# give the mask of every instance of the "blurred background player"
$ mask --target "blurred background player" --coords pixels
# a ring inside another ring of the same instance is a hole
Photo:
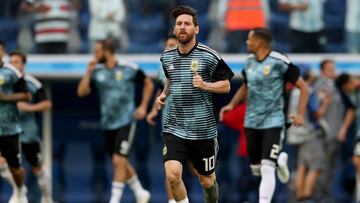
[[[20,136],[21,146],[25,156],[27,160],[30,164],[32,168],[32,172],[37,176],[40,188],[42,195],[41,199],[41,203],[51,203],[53,202],[50,189],[48,176],[46,172],[42,166],[42,161],[40,137],[39,130],[36,121],[35,116],[35,112],[43,112],[48,110],[52,108],[52,103],[48,97],[45,90],[40,81],[39,81],[31,75],[25,74],[25,68],[27,60],[26,55],[22,53],[17,51],[9,52],[10,60],[10,64],[12,65],[22,73],[26,82],[28,90],[32,96],[32,100],[29,102],[18,102],[17,105],[18,109],[20,112],[20,122],[24,132]]]
[[[164,72],[166,77],[165,82],[164,89],[160,95],[156,100],[157,108],[162,109],[168,96],[172,96],[169,113],[165,117],[163,127],[163,135],[164,143],[163,154],[166,177],[170,184],[170,187],[175,200],[180,203],[188,203],[189,201],[186,189],[182,179],[183,169],[182,163],[190,161],[197,172],[199,180],[204,192],[204,202],[209,203],[213,203],[218,202],[218,187],[215,175],[215,170],[218,148],[216,123],[213,108],[212,93],[228,93],[230,90],[230,80],[234,75],[229,67],[220,57],[217,52],[206,46],[197,42],[196,36],[199,32],[199,27],[197,19],[197,11],[191,7],[185,6],[179,6],[172,11],[173,20],[175,20],[174,33],[178,40],[178,46],[165,51],[160,58]]]
[[[357,128],[355,136],[355,142],[353,154],[353,163],[355,167],[356,171],[356,186],[355,197],[356,203],[360,203],[360,81],[356,78],[346,73],[342,73],[344,74],[339,75],[337,79],[336,80],[336,85],[342,92],[346,94],[346,98],[351,102],[351,107],[356,109],[356,128]]]
[[[124,188],[127,182],[135,195],[137,203],[147,203],[150,198],[150,193],[143,188],[133,168],[128,159],[129,153],[131,149],[136,127],[136,121],[145,118],[147,108],[153,89],[153,84],[151,80],[145,76],[136,64],[117,61],[115,53],[115,46],[112,41],[103,41],[102,45],[104,62],[103,64],[96,64],[96,60],[90,63],[86,74],[81,80],[79,84],[77,93],[79,97],[83,97],[91,93],[94,88],[98,91],[100,99],[101,109],[101,124],[106,141],[107,150],[112,157],[114,171],[110,203],[116,203],[120,202]],[[135,83],[139,83],[144,86],[142,100],[139,106],[135,110]]]
[[[10,65],[4,64],[1,60],[5,54],[3,42],[0,42],[0,113],[0,150],[1,154],[6,160],[15,183],[15,189],[8,203],[27,203],[28,201],[26,196],[27,190],[24,184],[25,171],[21,165],[21,152],[19,136],[22,130],[19,120],[19,112],[16,106],[16,102],[23,101],[28,101],[32,98],[29,92],[28,94],[26,83],[21,72],[14,68]]]
[[[289,172],[287,166],[287,155],[283,152],[279,157],[281,140],[281,133],[286,122],[286,117],[284,114],[284,85],[287,80],[296,85],[301,91],[299,106],[297,113],[291,117],[295,126],[302,126],[308,95],[307,85],[300,76],[299,70],[291,63],[287,57],[277,52],[271,50],[272,35],[271,31],[265,28],[256,28],[249,32],[247,43],[248,51],[253,54],[246,60],[242,74],[244,78],[244,83],[239,89],[229,104],[223,107],[220,112],[220,120],[222,120],[224,113],[234,108],[237,104],[246,99],[247,105],[245,124],[246,137],[251,169],[255,176],[261,176],[261,180],[259,192],[259,203],[270,203],[275,189],[275,174],[276,164],[278,164],[278,174],[281,182],[287,182],[289,178]]]
[[[297,144],[298,148],[297,155],[297,167],[295,179],[295,188],[296,198],[300,201],[310,200],[318,201],[315,195],[316,186],[319,185],[318,180],[320,175],[324,170],[326,166],[325,160],[326,156],[324,147],[325,143],[325,136],[324,131],[320,124],[319,120],[323,117],[326,112],[331,100],[331,96],[327,93],[324,93],[321,104],[319,101],[318,96],[313,90],[312,87],[314,83],[315,77],[309,66],[303,65],[300,69],[303,78],[309,87],[309,98],[304,119],[304,125],[297,127],[291,126],[287,131],[288,138],[295,136],[293,139],[302,139]],[[295,114],[298,108],[300,94],[300,90],[296,88],[291,90],[289,102],[289,114]]]

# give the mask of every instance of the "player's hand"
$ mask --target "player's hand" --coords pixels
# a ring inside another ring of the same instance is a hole
[[[225,113],[234,109],[234,105],[230,104],[225,105],[227,106],[222,107],[219,113],[219,120],[222,121],[224,116],[224,112]]]
[[[292,118],[292,124],[297,127],[299,127],[303,125],[304,123],[304,119],[302,115],[296,114],[298,115],[292,115],[288,116],[290,117],[291,120]]]
[[[341,127],[337,135],[337,138],[339,142],[343,143],[345,141],[347,130],[343,127]]]
[[[135,119],[138,120],[143,120],[145,118],[146,114],[146,108],[142,107],[137,107],[139,108],[136,108],[134,115]]]
[[[91,75],[95,68],[97,63],[97,59],[96,61],[95,59],[91,61],[88,65],[87,70],[87,74]]]
[[[149,124],[154,127],[156,126],[155,118],[157,117],[158,113],[158,111],[154,109],[147,115],[146,119],[148,123]]]
[[[161,95],[157,97],[156,102],[156,106],[158,110],[160,110],[165,106],[166,96],[162,93]]]
[[[193,84],[193,86],[200,89],[205,90],[205,83],[202,78],[197,72],[198,71],[194,71]]]
[[[17,107],[19,111],[26,112],[30,112],[30,105],[28,103],[24,102],[17,102]]]

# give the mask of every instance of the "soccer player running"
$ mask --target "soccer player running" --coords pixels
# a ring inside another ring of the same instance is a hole
[[[49,110],[52,106],[52,102],[48,97],[45,90],[40,81],[39,81],[31,75],[25,74],[25,68],[27,59],[26,55],[22,53],[17,51],[9,52],[10,60],[10,64],[12,65],[22,73],[26,82],[28,90],[31,93],[32,97],[31,101],[27,102],[18,102],[17,105],[18,109],[20,112],[20,122],[24,132],[20,136],[20,140],[22,149],[27,160],[30,164],[32,168],[32,172],[37,176],[41,192],[41,203],[51,203],[53,202],[50,189],[48,176],[44,169],[42,165],[41,153],[40,136],[38,127],[36,121],[35,116],[35,112],[43,112]]]
[[[22,74],[15,68],[8,64],[4,64],[1,60],[5,53],[4,48],[4,44],[0,41],[0,113],[0,149],[1,155],[6,159],[15,183],[14,191],[8,203],[27,203],[28,201],[26,196],[27,190],[24,184],[25,171],[21,165],[21,153],[19,135],[22,131],[19,121],[19,112],[16,105],[16,102],[23,101],[29,101],[31,97],[30,93],[27,90],[26,84]]]
[[[146,115],[146,111],[153,89],[153,84],[151,80],[145,76],[136,64],[117,61],[115,53],[115,45],[110,41],[103,41],[100,48],[101,48],[99,55],[104,55],[90,63],[86,74],[79,83],[77,93],[79,97],[83,97],[91,93],[94,88],[98,91],[100,99],[101,109],[101,125],[106,142],[107,149],[112,158],[114,172],[112,185],[112,189],[110,203],[119,203],[126,183],[130,186],[135,195],[137,203],[148,203],[150,198],[150,193],[142,187],[134,169],[128,160],[128,156],[131,149],[135,133],[136,125],[136,120],[144,119]],[[143,89],[142,100],[139,106],[135,109],[135,83],[143,84]],[[99,59],[105,63],[97,63],[97,62]]]
[[[169,181],[172,193],[176,202],[181,203],[185,203],[189,202],[186,189],[182,178],[183,168],[182,163],[190,160],[197,172],[200,183],[204,191],[204,198],[206,203],[216,203],[218,200],[218,186],[216,182],[215,170],[218,148],[216,123],[213,111],[213,93],[228,93],[230,90],[230,80],[234,74],[228,66],[221,58],[216,51],[196,41],[196,36],[199,32],[199,27],[197,19],[196,10],[190,7],[184,6],[179,6],[171,12],[175,21],[174,29],[174,33],[179,42],[178,46],[165,51],[161,57],[162,66],[166,77],[163,91],[156,100],[156,104],[159,110],[163,108],[169,95],[173,98],[169,105],[169,112],[165,117],[163,125],[163,134],[164,146],[163,150],[164,164],[167,181]]]
[[[304,124],[304,113],[306,108],[308,97],[308,89],[306,84],[300,76],[299,70],[290,61],[287,57],[271,49],[272,34],[271,31],[265,28],[255,28],[249,32],[247,43],[248,50],[251,54],[245,62],[245,66],[242,72],[244,79],[244,83],[239,89],[228,105],[224,106],[220,112],[220,120],[222,120],[224,112],[231,110],[240,102],[246,99],[247,105],[247,109],[245,119],[245,129],[247,141],[247,145],[252,173],[256,176],[261,176],[261,181],[259,191],[259,203],[270,203],[275,189],[275,171],[277,163],[278,165],[278,175],[281,182],[287,182],[289,178],[289,173],[287,167],[287,154],[281,153],[279,157],[281,138],[281,134],[286,122],[286,115],[284,115],[284,91],[286,82],[291,82],[300,89],[300,98],[298,111],[296,115],[290,115],[293,125],[298,126]]]

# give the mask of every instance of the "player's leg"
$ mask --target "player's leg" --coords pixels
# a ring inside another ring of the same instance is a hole
[[[174,135],[167,133],[163,133],[163,139],[164,143],[163,154],[166,179],[170,186],[170,192],[174,198],[176,202],[181,203],[187,203],[189,202],[185,185],[182,179],[183,167],[182,162],[187,160],[188,147],[185,143],[185,140],[178,137]]]
[[[277,160],[277,174],[279,179],[281,183],[285,184],[289,181],[290,177],[290,172],[288,166],[288,155],[286,152],[282,151],[279,155],[278,159]],[[281,133],[281,140],[280,142],[281,146],[285,136],[285,129],[283,129]],[[279,147],[281,148],[283,147]]]
[[[352,160],[356,171],[356,191],[355,195],[356,203],[360,203],[360,140],[358,140],[355,145],[354,150],[353,156]]]
[[[1,137],[1,141],[0,142],[1,144],[0,149],[2,154],[6,160],[9,166],[10,172],[12,173],[16,187],[14,193],[10,199],[9,203],[17,203],[15,202],[27,203],[27,198],[26,196],[27,190],[24,184],[25,175],[25,171],[23,167],[21,165],[21,150],[20,146],[19,135],[13,135],[9,136],[5,136]]]
[[[271,128],[267,129],[261,130],[262,140],[262,147],[261,168],[260,166],[261,174],[261,180],[259,192],[259,203],[270,203],[272,199],[275,190],[276,180],[275,176],[276,164],[280,150],[281,128]]]
[[[295,190],[296,198],[300,200],[301,199],[303,198],[303,191],[305,178],[306,172],[307,170],[305,165],[301,164],[300,163],[297,167],[296,171],[295,184]]]
[[[305,181],[303,193],[303,199],[308,199],[312,197],[314,193],[316,184],[320,175],[320,171],[318,170],[309,170],[305,178]]]
[[[166,179],[165,181],[165,185],[168,199],[168,203],[176,203],[176,202],[171,190],[170,182]]]
[[[217,158],[217,154],[219,149],[217,138],[202,140],[192,141],[188,141],[188,143],[191,143],[190,158],[193,163],[193,165],[197,172],[201,186],[202,186],[204,194],[205,203],[217,203],[219,195],[219,189],[218,185],[216,181],[215,170]]]
[[[248,151],[248,155],[250,163],[250,167],[251,171],[254,176],[261,176],[260,168],[262,153],[262,140],[260,134],[259,136],[259,131],[254,129],[246,128],[245,130],[246,138],[246,142]]]
[[[51,203],[53,202],[52,197],[52,193],[50,189],[51,188],[49,184],[49,179],[48,175],[42,166],[42,159],[40,142],[36,141],[29,143],[22,143],[22,149],[24,153],[26,159],[32,167],[32,171],[36,176],[38,180],[38,184],[40,188],[41,194],[41,203]]]
[[[15,185],[16,186],[12,175],[11,173],[8,165],[5,158],[1,156],[0,157],[0,176],[3,178],[15,189]]]

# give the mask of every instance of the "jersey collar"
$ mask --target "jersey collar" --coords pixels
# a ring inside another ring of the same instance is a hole
[[[190,55],[193,51],[198,45],[198,42],[196,42],[194,46],[188,53],[183,53],[185,54],[180,53],[178,45],[177,47],[177,51],[180,56],[186,56]]]

